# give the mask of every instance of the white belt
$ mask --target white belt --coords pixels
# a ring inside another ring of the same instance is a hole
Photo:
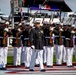
[[[2,37],[0,37],[0,38],[4,38]]]
[[[76,38],[76,36],[75,36],[72,38]]]
[[[70,40],[70,38],[65,38],[66,40]]]
[[[16,37],[11,37],[14,39],[16,39]],[[20,39],[19,37],[18,39]]]
[[[24,38],[24,40],[29,40],[29,38]]]
[[[65,36],[60,36],[63,38],[65,38]]]
[[[65,38],[65,36],[61,36],[63,38]],[[59,37],[60,36],[55,36],[55,37]]]
[[[0,38],[4,38],[5,37],[0,37]],[[6,36],[5,38],[7,38]]]
[[[56,36],[54,37],[58,37],[60,36]]]
[[[44,38],[48,39],[52,38],[53,39],[55,37],[46,37]]]
[[[46,37],[44,38],[49,39],[51,37]]]

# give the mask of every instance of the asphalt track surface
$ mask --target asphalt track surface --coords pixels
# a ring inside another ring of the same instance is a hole
[[[54,68],[49,68],[45,66],[47,65],[44,65],[46,70],[45,72],[41,72],[39,67],[35,66],[34,71],[32,72],[28,70],[30,69],[25,69],[27,68],[23,66],[15,67],[13,65],[7,66],[7,70],[0,70],[0,75],[76,75],[76,63],[73,63],[74,67],[67,67],[66,64],[61,65],[63,66],[57,66],[55,63],[53,67]]]

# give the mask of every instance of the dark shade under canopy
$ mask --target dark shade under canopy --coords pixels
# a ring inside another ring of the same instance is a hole
[[[48,4],[50,6],[55,6],[55,5],[61,10],[59,11],[67,12],[71,12],[72,11],[69,7],[65,2],[64,0],[26,0],[24,7],[30,7],[34,5],[43,4],[43,5]]]

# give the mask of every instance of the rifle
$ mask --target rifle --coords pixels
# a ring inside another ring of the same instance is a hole
[[[50,32],[50,44],[54,43],[53,42],[52,35],[52,29]]]
[[[18,44],[18,38],[19,32],[17,32],[16,35],[16,39],[15,43]]]
[[[61,46],[62,42],[62,36],[61,38],[62,34],[62,31],[59,30],[59,43]]]
[[[31,46],[30,40],[28,40],[28,46]],[[30,34],[31,29],[29,29],[28,34]]]
[[[6,44],[6,40],[7,32],[4,32],[3,35],[3,44],[5,45]]]
[[[73,37],[71,32],[70,41],[70,47],[73,47]],[[76,30],[72,30],[75,32],[76,34]]]
[[[28,46],[32,45],[30,44],[30,40],[28,40]]]
[[[73,45],[73,40],[71,35],[70,40],[70,47],[74,46]]]
[[[74,28],[74,32],[76,33],[76,28]]]

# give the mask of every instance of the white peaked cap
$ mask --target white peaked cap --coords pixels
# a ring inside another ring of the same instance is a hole
[[[43,24],[50,24],[50,22],[44,21]]]
[[[26,25],[30,25],[29,21],[28,23],[27,21]]]
[[[8,21],[4,24],[9,25],[9,22]]]
[[[35,20],[34,23],[40,23],[42,21],[40,20]]]
[[[13,23],[16,25],[17,25],[20,23],[18,22]]]
[[[59,23],[61,22],[56,22],[57,25],[61,24]]]
[[[72,26],[73,27],[75,27],[74,23]]]

